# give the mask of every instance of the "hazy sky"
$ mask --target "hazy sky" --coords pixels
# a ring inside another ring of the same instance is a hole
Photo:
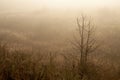
[[[0,12],[11,11],[20,11],[35,10],[47,8],[52,9],[69,9],[84,8],[92,8],[107,7],[115,7],[119,6],[120,2],[120,0],[0,0]]]

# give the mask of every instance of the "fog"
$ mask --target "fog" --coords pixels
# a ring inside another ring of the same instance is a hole
[[[86,59],[89,59],[90,64],[86,64],[90,67],[91,72],[87,73],[87,76],[92,80],[118,80],[120,79],[119,75],[120,71],[120,64],[119,66],[120,60],[120,33],[120,0],[0,0],[0,66],[2,65],[3,69],[0,69],[0,80],[4,80],[4,76],[6,76],[4,72],[9,72],[7,75],[8,79],[5,80],[37,80],[84,80],[82,79],[78,79],[78,75],[80,78],[81,76],[77,70],[80,68],[79,64],[81,59],[80,55],[85,52],[87,53],[88,48],[92,49],[91,48],[91,44],[89,47],[89,38],[86,42],[86,36],[91,39],[91,35],[90,31],[94,33],[94,39],[90,43],[95,40],[100,46],[96,51],[88,55]],[[20,66],[22,65],[25,72],[27,74],[24,79],[20,78],[21,67],[18,73],[16,78],[16,70],[20,68],[17,65],[21,62]],[[36,69],[35,74],[35,79],[28,77],[28,73],[33,74],[31,72],[33,68],[34,63],[37,64],[34,68]],[[44,71],[42,75],[46,75],[49,79],[43,78],[45,79],[37,79],[39,76],[37,70],[40,69],[39,71]],[[76,41],[80,47],[74,50],[74,45],[71,43],[78,38],[81,40]],[[89,19],[95,29],[95,31],[90,28],[90,23],[84,22],[84,17]],[[58,79],[56,79],[56,75],[51,77],[49,72],[59,73],[57,75]],[[86,24],[87,28],[80,28],[78,27],[85,26],[82,24]],[[81,36],[82,32],[78,32],[83,29],[83,37]],[[9,79],[9,74],[10,74],[11,78],[15,78],[13,79]],[[30,67],[25,66],[30,63]],[[84,33],[88,31],[88,34]],[[5,53],[8,56],[4,56]],[[6,65],[4,69],[3,65]],[[27,72],[27,68],[30,68]],[[100,75],[97,78],[96,75]],[[37,59],[40,60],[41,61],[37,61]],[[59,59],[61,62],[59,64]],[[75,79],[73,78],[75,74]],[[61,66],[57,65],[62,64]],[[83,46],[81,46],[82,44],[83,42]],[[41,60],[41,56],[43,57]],[[3,62],[5,64],[1,64]],[[10,62],[7,64],[5,63]],[[40,67],[39,69],[38,64]],[[89,67],[86,68],[89,69]],[[82,51],[83,48],[83,53]],[[52,63],[52,68],[51,66]],[[42,70],[47,70],[45,71]],[[3,70],[3,74],[2,73]]]
[[[68,43],[69,45],[69,41],[73,36],[74,32],[75,32],[77,27],[76,20],[78,18],[83,14],[87,16],[92,18],[94,24],[95,24],[97,31],[96,29],[98,39],[101,40],[101,44],[103,41],[108,47],[108,44],[112,46],[119,46],[119,35],[120,27],[119,29],[120,22],[120,18],[119,14],[120,14],[119,8],[120,8],[119,2],[120,2],[119,0],[11,0],[13,1],[7,0],[0,0],[0,24],[1,30],[0,28],[1,35],[1,39],[3,40],[7,40],[7,42],[12,42],[10,43],[16,42],[22,44],[26,43],[27,44],[31,45],[35,44],[35,45],[39,43],[40,46],[44,44],[45,45],[58,46],[62,45],[62,47],[69,47],[64,43]],[[112,43],[108,41],[110,37],[112,39]]]
[[[45,8],[52,8],[56,9],[57,8],[64,9],[68,8],[70,9],[84,7],[84,8],[86,7],[90,8],[90,7],[94,8],[93,7],[97,8],[95,7],[103,7],[107,6],[111,7],[115,6],[119,6],[119,2],[120,2],[119,0],[104,0],[106,1],[102,0],[90,0],[92,1],[88,0],[73,0],[75,1],[71,0],[64,0],[66,1],[62,0],[11,0],[13,1],[7,0],[1,0],[0,2],[1,6],[0,4],[1,8],[0,9],[4,11],[17,10],[15,11],[24,10],[22,11],[27,10],[29,10]]]
[[[22,38],[24,37],[25,39],[39,41],[39,42],[44,41],[50,41],[54,42],[59,41],[65,41],[69,39],[75,31],[77,26],[76,23],[76,19],[78,16],[79,18],[81,14],[84,14],[92,17],[94,22],[97,27],[98,31],[99,29],[98,33],[101,33],[106,32],[107,28],[111,29],[109,31],[114,28],[118,30],[119,28],[120,23],[119,20],[120,18],[119,13],[120,15],[119,8],[120,8],[119,3],[120,1],[118,0],[74,0],[30,0],[11,0],[13,1],[7,0],[0,0],[0,21],[1,33],[9,37],[10,34],[8,34],[6,33],[16,34],[13,36],[17,36],[18,38]]]

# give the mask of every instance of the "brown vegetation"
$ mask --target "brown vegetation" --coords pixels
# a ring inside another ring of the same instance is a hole
[[[79,19],[81,20],[77,19],[78,29],[78,37],[74,37],[75,40],[72,43],[74,47],[75,51],[70,51],[72,50],[66,51],[55,51],[51,52],[46,50],[44,51],[40,49],[35,49],[29,50],[29,47],[27,50],[21,49],[13,49],[11,45],[9,45],[6,43],[1,41],[0,46],[0,80],[119,80],[120,78],[120,68],[118,65],[117,67],[113,65],[109,62],[103,61],[97,61],[97,58],[92,59],[95,56],[93,56],[97,51],[98,46],[96,44],[96,39],[94,34],[94,26],[91,22],[91,20],[87,20],[85,16],[83,16]],[[92,51],[92,55],[93,57],[90,57],[89,56]]]

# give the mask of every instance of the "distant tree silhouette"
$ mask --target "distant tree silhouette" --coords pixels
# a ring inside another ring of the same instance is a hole
[[[74,41],[72,41],[72,43],[75,49],[79,51],[80,55],[80,61],[79,62],[80,70],[81,80],[83,77],[83,75],[87,73],[87,63],[88,55],[93,52],[98,48],[98,45],[96,45],[96,41],[94,33],[95,30],[94,25],[91,20],[92,19],[88,19],[86,16],[82,15],[81,16],[80,18],[77,18],[77,22],[78,30],[77,28],[78,36],[74,36]]]

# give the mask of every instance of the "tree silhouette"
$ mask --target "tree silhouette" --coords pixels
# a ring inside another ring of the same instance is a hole
[[[82,14],[80,18],[77,18],[77,23],[78,29],[77,27],[78,36],[74,36],[74,41],[72,43],[75,49],[79,51],[80,55],[80,61],[79,62],[80,70],[81,80],[86,73],[87,75],[87,67],[88,55],[93,52],[98,48],[98,45],[96,45],[95,32],[94,23],[93,25],[92,20],[87,18],[87,17],[83,15]]]

